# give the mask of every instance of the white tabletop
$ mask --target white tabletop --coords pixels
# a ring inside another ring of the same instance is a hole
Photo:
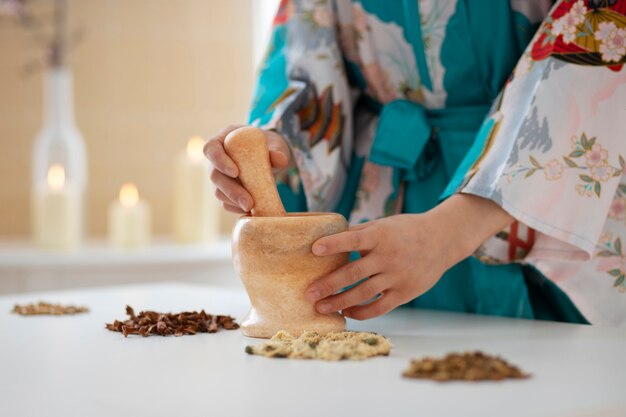
[[[426,416],[535,417],[626,416],[626,333],[618,329],[494,318],[402,309],[382,318],[365,322],[348,322],[349,329],[375,331],[387,335],[395,345],[390,357],[377,358],[362,362],[326,362],[271,359],[244,354],[245,346],[259,341],[245,337],[238,331],[221,331],[215,334],[179,337],[128,337],[105,330],[104,323],[124,318],[124,306],[129,303],[137,310],[179,311],[205,308],[209,313],[230,314],[241,320],[247,309],[247,299],[242,291],[195,285],[157,284],[0,297],[0,415],[9,417],[32,416],[169,416],[242,416],[303,417],[336,416],[381,417]],[[500,355],[533,375],[531,379],[489,383],[442,383],[404,379],[400,376],[412,357],[468,350],[477,349]],[[13,304],[41,300],[81,304],[91,307],[89,314],[63,317],[22,317],[10,314]]]

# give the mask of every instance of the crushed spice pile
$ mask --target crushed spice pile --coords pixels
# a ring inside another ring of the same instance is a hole
[[[144,337],[155,335],[167,336],[172,335],[176,336],[191,335],[198,333],[215,333],[221,328],[228,330],[238,329],[239,325],[235,321],[235,319],[229,316],[207,314],[204,310],[199,312],[161,313],[153,311],[141,311],[137,316],[132,307],[126,305],[126,313],[130,318],[122,322],[117,320],[112,323],[105,325],[107,329],[113,331],[120,332],[126,337],[129,335],[140,335]]]
[[[70,305],[53,304],[41,301],[40,302],[23,305],[16,304],[13,309],[13,313],[24,316],[39,315],[53,315],[57,316],[62,315],[70,315],[88,312],[89,310],[87,307]]]
[[[485,354],[479,351],[474,352],[458,353],[451,353],[441,359],[431,358],[413,359],[409,368],[402,375],[407,378],[430,379],[441,382],[457,380],[472,381],[499,381],[506,378],[517,379],[529,378],[529,375],[524,373],[517,367],[510,364],[501,358]]]
[[[245,352],[251,355],[259,355],[271,358],[312,359],[331,361],[346,360],[362,360],[376,356],[387,356],[391,349],[392,345],[388,339],[383,336],[374,333],[360,332],[346,332],[330,333],[324,336],[312,331],[304,332],[300,337],[295,337],[284,331],[279,331],[268,341],[256,346],[247,346]]]

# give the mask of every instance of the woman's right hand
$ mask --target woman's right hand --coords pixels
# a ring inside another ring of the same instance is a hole
[[[235,213],[241,214],[250,212],[254,205],[253,196],[238,182],[239,171],[237,165],[226,153],[224,149],[224,140],[229,133],[242,126],[238,125],[230,125],[208,140],[204,147],[204,154],[212,164],[210,178],[215,187],[215,195],[222,203],[225,210]],[[273,131],[264,131],[270,151],[270,159],[272,167],[278,169],[288,167],[290,160],[290,152],[288,144],[281,135]]]

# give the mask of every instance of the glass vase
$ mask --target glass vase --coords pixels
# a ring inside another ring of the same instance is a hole
[[[81,246],[84,230],[84,197],[87,180],[85,147],[83,137],[75,124],[73,101],[72,76],[71,71],[64,67],[52,67],[45,73],[44,88],[44,119],[43,126],[35,140],[33,151],[32,172],[32,205],[33,237],[36,244],[43,249],[60,250],[71,250]]]

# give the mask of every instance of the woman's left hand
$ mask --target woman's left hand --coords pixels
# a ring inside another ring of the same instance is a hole
[[[314,243],[312,250],[315,255],[322,256],[355,251],[361,254],[360,258],[317,280],[307,289],[305,296],[323,314],[340,311],[347,317],[362,320],[379,316],[423,294],[436,284],[446,270],[472,253],[483,240],[510,224],[513,219],[495,203],[475,196],[455,195],[434,209],[424,214],[400,214],[358,225],[344,232],[322,238]],[[359,284],[343,292],[337,292],[345,288],[362,280]],[[363,304],[377,297],[373,302]]]

